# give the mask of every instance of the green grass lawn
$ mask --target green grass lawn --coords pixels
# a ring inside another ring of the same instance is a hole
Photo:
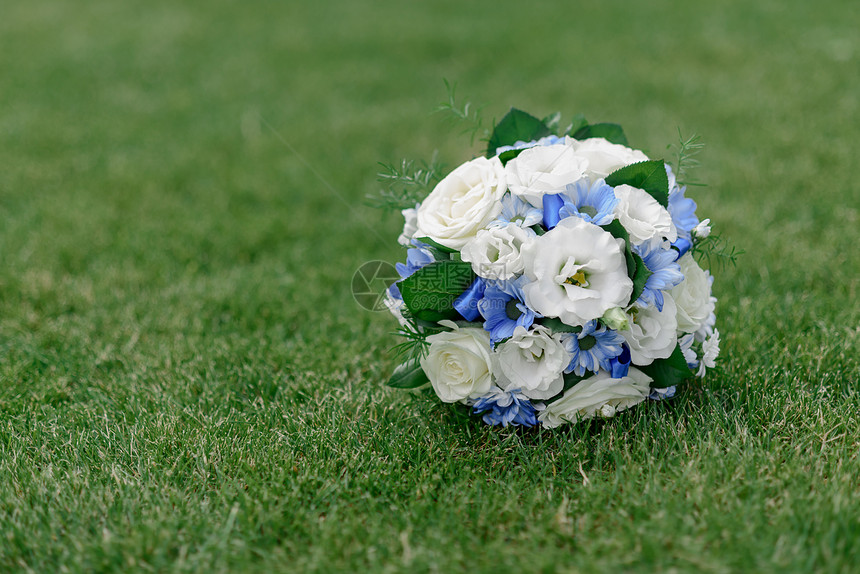
[[[0,571],[47,572],[136,571],[197,572],[856,572],[860,561],[860,294],[860,186],[856,178],[860,143],[860,15],[853,1],[601,2],[575,9],[570,3],[476,2],[174,2],[10,0],[0,13]],[[623,124],[632,144],[659,158],[681,131],[700,133],[707,143],[693,196],[717,229],[746,255],[716,275],[723,368],[666,403],[645,404],[612,420],[544,432],[489,428],[438,402],[430,393],[389,390],[393,318],[361,309],[350,296],[350,276],[363,261],[404,257],[395,241],[403,222],[362,205],[364,196],[377,190],[377,162],[438,155],[450,168],[481,151],[431,110],[446,97],[442,78],[456,81],[462,97],[483,104],[486,123],[515,105],[539,115],[560,111]]]

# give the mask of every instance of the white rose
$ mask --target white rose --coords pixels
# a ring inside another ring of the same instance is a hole
[[[649,365],[656,359],[668,358],[672,353],[677,345],[677,310],[675,301],[670,294],[664,292],[664,303],[662,311],[658,311],[656,306],[652,305],[643,308],[633,304],[629,311],[630,319],[629,329],[620,332],[629,346],[631,354],[631,362],[636,365]]]
[[[648,160],[647,156],[640,151],[629,148],[619,144],[614,144],[603,138],[590,138],[582,141],[572,140],[571,144],[577,156],[587,160],[587,166],[586,175],[593,180],[605,178],[610,174],[624,166]]]
[[[563,192],[566,186],[582,178],[587,164],[585,159],[577,157],[569,145],[560,144],[526,149],[505,165],[508,187],[513,195],[520,197],[535,207],[542,208],[544,194],[555,194]]]
[[[705,324],[714,311],[716,299],[711,296],[711,287],[713,280],[709,273],[701,268],[690,253],[686,253],[678,262],[685,279],[679,284],[671,289],[670,293],[677,304],[677,316],[678,330],[685,333],[695,333]]]
[[[476,399],[490,390],[492,380],[491,371],[490,336],[485,330],[478,328],[459,328],[452,322],[445,321],[441,323],[454,329],[453,331],[440,333],[426,337],[430,345],[427,354],[420,359],[420,363],[438,397],[444,402],[451,403],[468,399]]]
[[[614,188],[616,196],[619,200],[615,208],[615,214],[620,222],[630,235],[632,244],[640,244],[657,237],[664,237],[673,243],[677,238],[677,230],[667,209],[644,190],[623,184]]]
[[[465,163],[458,167],[436,185],[434,189],[417,210],[417,230],[414,237],[428,237],[434,241],[449,248],[459,250],[502,211],[500,200],[506,191],[505,172],[500,160],[496,157],[488,159],[481,157]]]
[[[526,304],[532,309],[547,317],[557,317],[563,322],[573,326],[579,326],[603,316],[605,312],[614,307],[626,307],[633,289],[633,285],[627,274],[627,267],[622,248],[623,240],[617,240],[599,227],[576,217],[570,217],[563,220],[552,230],[523,246],[524,273],[531,282],[525,285],[523,289]]]
[[[622,411],[644,401],[650,392],[649,384],[653,379],[635,368],[631,367],[627,376],[619,379],[612,379],[609,373],[603,371],[578,383],[566,391],[562,397],[548,405],[538,416],[538,420],[548,428],[557,427],[567,422],[573,423],[596,416],[611,417],[617,412]]]
[[[561,392],[564,386],[563,372],[570,362],[570,356],[562,343],[560,334],[552,335],[546,327],[536,326],[530,331],[521,326],[517,326],[512,337],[499,347],[493,355],[493,366],[498,386],[502,389],[508,391],[518,390],[528,398],[540,400],[547,399]]]
[[[536,234],[533,230],[519,226],[515,222],[499,226],[494,225],[489,228],[478,231],[477,235],[464,246],[461,252],[462,261],[471,262],[473,271],[481,277],[489,279],[507,280],[523,272],[523,263],[521,255],[521,248],[535,238]]]
[[[404,218],[404,225],[402,233],[397,240],[400,245],[410,247],[411,245],[411,241],[415,236],[417,229],[417,209],[420,205],[416,205],[416,208],[410,208],[402,210],[401,212]]]

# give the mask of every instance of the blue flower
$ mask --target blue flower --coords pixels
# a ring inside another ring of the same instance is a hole
[[[405,264],[399,262],[394,265],[402,280],[412,275],[419,269],[436,261],[433,255],[426,245],[414,239],[411,243],[416,246],[407,250],[407,260]],[[389,287],[389,293],[396,299],[403,299],[396,282]]]
[[[569,198],[559,212],[561,218],[572,216],[577,216],[588,222],[599,226],[609,224],[614,218],[614,209],[618,202],[612,187],[608,186],[603,179],[598,179],[592,184],[586,177],[566,186],[566,193]]]
[[[674,187],[669,194],[668,206],[668,210],[678,231],[679,237],[689,238],[692,230],[699,222],[695,212],[697,207],[696,203],[693,199],[685,197],[685,193],[686,187]]]
[[[475,414],[485,413],[482,418],[487,425],[501,425],[506,428],[509,424],[534,427],[537,423],[537,410],[528,399],[521,395],[518,390],[504,391],[494,386],[488,393],[477,400],[473,406],[473,410]]]
[[[559,143],[563,143],[564,138],[555,135],[551,135],[540,139],[527,142],[520,140],[517,141],[512,145],[498,147],[496,150],[496,156],[506,151],[525,149],[534,147],[554,145]]]
[[[610,360],[610,368],[608,370],[610,374],[611,378],[618,379],[626,377],[628,375],[631,362],[631,354],[628,346],[625,342],[622,346],[622,352],[616,357]]]
[[[501,198],[502,210],[496,220],[490,224],[490,226],[514,223],[523,227],[530,227],[541,222],[543,218],[543,210],[535,207],[510,193],[507,193]]]
[[[657,401],[665,400],[674,397],[676,390],[676,386],[672,386],[665,388],[653,388],[650,393],[648,397],[649,399]]]
[[[522,284],[526,280],[522,277],[516,280],[494,282],[487,285],[482,299],[478,303],[478,310],[485,319],[484,329],[490,333],[491,341],[494,345],[500,341],[512,336],[516,327],[521,326],[529,330],[536,317],[542,317],[526,306],[522,290]]]
[[[647,279],[642,293],[635,303],[644,306],[656,305],[658,311],[662,311],[664,302],[663,291],[668,290],[684,281],[684,276],[677,261],[678,253],[670,249],[663,249],[660,242],[649,242],[633,247],[633,251],[642,257],[646,267],[651,273]]]
[[[621,354],[624,339],[617,331],[609,329],[594,319],[584,325],[580,333],[571,333],[564,341],[565,347],[571,355],[571,360],[565,372],[573,372],[578,376],[583,376],[587,370],[596,373],[602,368],[608,371],[612,370],[610,361]]]

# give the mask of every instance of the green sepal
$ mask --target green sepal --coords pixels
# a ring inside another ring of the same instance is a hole
[[[401,389],[410,389],[419,387],[430,381],[421,367],[419,361],[412,359],[398,366],[386,384],[390,387]]]
[[[642,259],[639,255],[632,253],[632,257],[635,262],[635,270],[634,274],[631,278],[633,282],[633,290],[628,304],[632,304],[641,296],[648,278],[653,274],[647,267]]]
[[[412,316],[423,321],[437,322],[445,319],[452,320],[461,319],[460,315],[453,307],[454,302],[471,284],[475,278],[470,262],[443,260],[434,262],[419,269],[413,274],[397,283],[405,304]]]
[[[539,324],[555,332],[579,333],[583,330],[581,326],[571,326],[563,322],[557,318],[544,318],[539,320]]]
[[[603,138],[611,143],[618,144],[629,147],[628,141],[620,125],[612,123],[600,123],[581,126],[572,136],[574,139],[581,140],[598,137]]]
[[[529,227],[537,234],[535,235],[541,236],[546,234],[547,232],[542,226],[541,224],[536,224]]]
[[[664,160],[652,160],[632,164],[621,168],[608,176],[605,180],[606,184],[613,187],[624,184],[644,190],[664,207],[668,208],[669,185]]]
[[[529,142],[550,135],[551,131],[541,120],[527,113],[512,107],[509,112],[496,124],[488,141],[486,157],[490,158],[496,155],[496,149],[503,146],[512,145],[519,141]]]
[[[679,344],[667,359],[656,359],[650,365],[644,366],[637,366],[638,369],[649,376],[653,379],[650,385],[653,388],[663,388],[679,384],[694,376],[694,372],[690,369]]]

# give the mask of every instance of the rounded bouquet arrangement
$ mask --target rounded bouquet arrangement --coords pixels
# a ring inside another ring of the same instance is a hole
[[[711,274],[701,267],[693,255],[708,243],[709,220],[696,217],[696,203],[685,195],[670,166],[629,147],[621,127],[614,124],[589,124],[580,116],[567,130],[558,130],[558,115],[542,120],[514,108],[492,130],[486,155],[467,161],[439,180],[423,200],[402,212],[406,221],[399,242],[407,248],[406,262],[396,265],[401,279],[388,288],[386,305],[399,321],[411,355],[395,372],[388,385],[404,389],[429,384],[442,402],[466,404],[488,424],[554,427],[594,417],[609,417],[644,401],[673,397],[677,385],[714,367],[719,348]]]

